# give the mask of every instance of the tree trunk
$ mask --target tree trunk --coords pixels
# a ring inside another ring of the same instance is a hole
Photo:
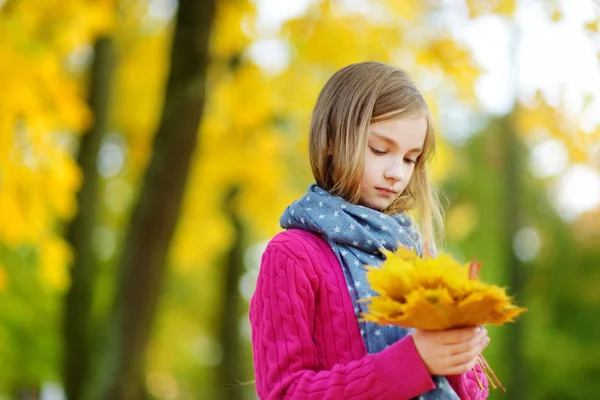
[[[167,84],[164,108],[154,143],[153,153],[125,240],[117,285],[117,293],[106,342],[106,351],[103,355],[106,369],[100,373],[106,373],[92,397],[115,400],[132,400],[144,398],[144,354],[152,326],[152,321],[156,310],[165,269],[166,259],[179,214],[190,165],[196,146],[199,127],[205,100],[205,79],[208,62],[208,47],[211,24],[216,0],[179,0],[171,59],[171,68]]]
[[[217,370],[217,390],[220,399],[233,400],[243,400],[243,387],[239,384],[243,376],[243,364],[240,359],[241,355],[239,337],[239,321],[241,314],[240,296],[238,288],[243,271],[244,227],[235,207],[237,196],[240,188],[233,187],[228,194],[224,205],[226,214],[234,230],[234,240],[227,257],[225,274],[223,282],[223,289],[222,310],[219,316],[220,325],[218,329],[222,353],[222,360]]]
[[[509,286],[518,301],[523,301],[523,275],[522,271],[523,265],[515,254],[514,247],[514,238],[520,228],[522,217],[520,195],[522,188],[522,183],[520,177],[522,173],[522,161],[521,150],[515,130],[513,120],[515,113],[514,111],[503,119],[504,132],[503,139],[505,164],[505,186],[506,196],[505,200],[506,232],[505,242],[509,271]],[[510,378],[510,394],[512,399],[524,399],[525,392],[523,375],[526,371],[523,367],[523,344],[522,323],[518,321],[508,327]]]
[[[83,185],[78,194],[78,214],[69,226],[65,237],[72,246],[75,254],[74,263],[71,269],[71,284],[65,299],[65,310],[63,330],[64,334],[64,355],[63,376],[66,394],[70,400],[79,400],[82,396],[82,392],[89,370],[92,342],[91,338],[93,290],[97,272],[97,263],[91,249],[92,233],[96,223],[96,215],[98,199],[98,182],[99,178],[96,163],[102,140],[107,128],[109,102],[114,64],[113,44],[110,38],[99,38],[95,45],[95,56],[90,79],[89,104],[94,116],[94,123],[90,130],[84,134],[81,141],[78,156],[78,162],[84,177]]]

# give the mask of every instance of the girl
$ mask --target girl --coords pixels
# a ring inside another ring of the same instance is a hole
[[[286,209],[279,222],[286,231],[274,236],[263,255],[256,290],[250,304],[250,313],[257,392],[261,399],[486,399],[488,394],[486,377],[480,370],[472,371],[478,356],[490,341],[484,329],[471,328],[432,332],[362,322],[359,315],[367,309],[363,300],[375,295],[365,278],[365,265],[378,265],[385,259],[379,248],[395,251],[399,245],[415,248],[422,257],[424,243],[433,243],[434,222],[441,221],[439,206],[427,178],[426,165],[436,150],[430,112],[422,96],[404,71],[379,63],[367,62],[348,66],[334,74],[323,89],[314,108],[310,133],[310,160],[316,184],[311,185],[305,195]],[[414,208],[420,212],[424,241],[406,211]],[[479,389],[476,373],[486,389]]]

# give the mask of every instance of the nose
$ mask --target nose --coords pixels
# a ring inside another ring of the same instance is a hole
[[[403,165],[402,163],[394,163],[390,165],[384,170],[384,178],[395,181],[396,182],[404,180],[405,174],[404,170]]]

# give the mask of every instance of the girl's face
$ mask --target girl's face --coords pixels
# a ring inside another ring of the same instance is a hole
[[[374,123],[369,126],[363,177],[360,186],[360,204],[378,210],[384,210],[403,193],[411,178],[417,161],[422,152],[427,128],[427,121],[423,116],[413,118],[401,118]]]

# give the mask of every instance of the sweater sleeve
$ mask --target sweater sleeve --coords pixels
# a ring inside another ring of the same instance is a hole
[[[251,301],[250,314],[254,363],[257,393],[260,399],[342,399],[346,400],[373,399],[410,399],[436,387],[418,353],[410,335],[392,345],[382,352],[343,364],[336,364],[330,370],[320,367],[313,339],[316,295],[303,264],[311,262],[280,247],[269,245],[263,256],[256,291]],[[322,317],[333,319],[326,315]]]
[[[489,394],[488,381],[485,374],[479,365],[475,365],[475,370],[471,370],[466,373],[459,375],[454,375],[446,377],[450,384],[461,400],[480,400],[487,399]],[[481,382],[483,389],[479,388],[479,382]]]

